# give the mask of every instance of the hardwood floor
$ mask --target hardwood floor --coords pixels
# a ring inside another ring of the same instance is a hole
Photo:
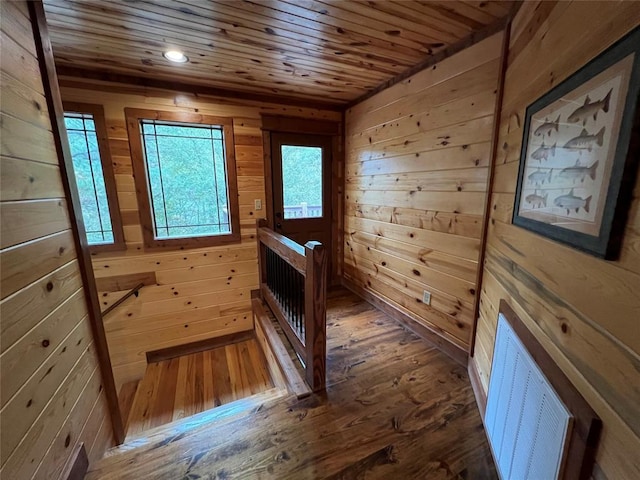
[[[86,479],[188,479],[259,478],[288,479],[364,479],[387,478],[410,479],[473,479],[496,478],[495,470],[466,370],[385,315],[343,289],[330,292],[328,315],[328,386],[325,393],[300,400],[291,397],[268,401],[240,417],[223,422],[197,425],[188,431],[176,429],[163,435],[158,435],[97,462]]]
[[[146,430],[196,414],[273,388],[273,384],[268,372],[263,354],[255,339],[251,339],[210,350],[149,364],[137,390],[128,418],[127,440],[136,437]]]

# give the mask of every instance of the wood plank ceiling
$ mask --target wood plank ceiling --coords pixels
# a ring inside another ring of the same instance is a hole
[[[82,69],[114,75],[125,75],[206,86],[241,92],[326,102],[338,105],[350,102],[442,50],[497,22],[507,14],[513,1],[340,0],[244,0],[184,1],[146,0],[136,1],[44,0],[56,64],[69,72]],[[163,58],[162,52],[170,48],[182,50],[190,59],[187,64],[172,64]]]

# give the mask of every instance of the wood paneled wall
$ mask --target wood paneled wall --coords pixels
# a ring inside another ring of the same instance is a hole
[[[57,478],[79,443],[84,443],[91,461],[99,459],[111,441],[112,432],[90,325],[58,160],[26,2],[2,2],[1,7],[1,95],[0,148],[1,170],[0,182],[2,243],[0,253],[1,274],[0,331],[1,408],[0,413],[1,462],[0,477],[8,479]]]
[[[258,287],[257,253],[255,235],[255,219],[266,216],[266,210],[254,211],[254,199],[260,199],[265,206],[265,192],[261,125],[260,113],[267,113],[310,118],[340,120],[341,114],[336,112],[226,99],[100,83],[84,83],[76,79],[62,79],[62,100],[101,104],[104,108],[127,249],[123,252],[95,254],[93,263],[103,309],[126,293],[108,285],[126,283],[127,278],[133,279],[155,275],[156,284],[144,287],[137,298],[132,296],[105,318],[105,326],[117,385],[143,376],[146,364],[145,352],[215,337],[253,328],[250,291]],[[233,118],[240,208],[241,243],[220,247],[151,252],[144,252],[124,114],[124,107],[192,112]]]
[[[505,298],[602,419],[604,425],[594,473],[595,478],[623,479],[640,478],[640,328],[640,180],[637,179],[619,261],[604,261],[533,234],[511,224],[525,111],[526,107],[640,23],[640,9],[637,2],[525,2],[513,22],[495,168],[484,276],[473,366],[478,370],[485,393],[489,380],[499,301]]]
[[[358,287],[375,295],[466,352],[471,341],[477,270],[499,70],[502,37],[499,33],[427,69],[349,109],[346,116],[345,233],[345,277]],[[431,306],[422,303],[423,290],[431,291]]]

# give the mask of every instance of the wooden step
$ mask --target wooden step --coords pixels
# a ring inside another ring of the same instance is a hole
[[[129,436],[123,444],[110,449],[105,453],[104,458],[110,457],[137,449],[148,449],[168,441],[179,435],[195,434],[203,428],[214,428],[221,427],[231,422],[260,410],[266,404],[289,397],[289,392],[276,387],[254,395],[228,403],[210,410]]]
[[[274,383],[270,377],[265,358],[257,341],[253,337],[248,340],[232,343],[210,350],[202,351],[149,364],[139,385],[129,417],[127,439],[137,437],[147,430],[203,412],[254,394],[260,393],[274,387]]]

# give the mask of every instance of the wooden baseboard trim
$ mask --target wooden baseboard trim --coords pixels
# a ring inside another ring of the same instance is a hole
[[[408,315],[389,304],[380,297],[371,292],[364,289],[347,279],[343,277],[342,285],[369,303],[406,327],[424,340],[432,344],[449,357],[461,365],[467,366],[468,355],[466,351],[427,327],[413,319]]]
[[[486,410],[487,400],[487,395],[483,388],[478,370],[475,362],[473,357],[469,357],[468,364],[467,368],[470,381],[476,401],[481,417],[484,423],[484,418]]]
[[[222,336],[185,344],[175,346],[157,350],[146,353],[147,363],[153,363],[195,353],[225,346],[249,340],[256,337],[253,330],[246,330]]]
[[[282,343],[281,339],[271,322],[264,309],[263,302],[259,299],[252,299],[252,305],[255,322],[256,339],[263,350],[271,376],[277,386],[284,388],[300,399],[309,396],[312,392],[312,390],[302,377],[295,366],[286,348]]]
[[[81,480],[85,478],[89,466],[89,462],[84,443],[80,443],[75,449],[67,465],[67,467],[63,472],[59,478],[63,480]]]

